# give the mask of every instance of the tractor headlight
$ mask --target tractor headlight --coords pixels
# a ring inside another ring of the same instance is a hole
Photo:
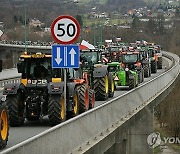
[[[125,71],[129,71],[129,68],[125,68]]]

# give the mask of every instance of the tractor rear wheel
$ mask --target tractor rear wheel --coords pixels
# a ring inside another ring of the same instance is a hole
[[[151,61],[151,71],[152,73],[156,73],[157,71],[157,62],[155,61]]]
[[[82,85],[81,85],[77,88],[78,92],[79,104],[79,112],[81,113],[87,111],[89,108],[89,92],[88,87],[84,84]]]
[[[0,110],[0,149],[4,148],[7,144],[9,133],[9,129],[8,114],[7,108],[4,102],[3,104],[1,101]]]
[[[95,104],[95,95],[94,90],[90,89],[89,92],[89,109],[90,109],[94,108]]]
[[[23,115],[24,109],[22,100],[20,96],[18,95],[8,95],[6,99],[6,103],[8,107],[9,115],[9,120],[10,126],[15,126],[13,127],[22,126],[24,123],[24,119]]]
[[[134,78],[130,78],[129,81],[129,89],[131,89],[135,88],[135,78],[133,77]]]
[[[108,76],[106,75],[105,77],[97,78],[94,79],[94,83],[95,97],[96,100],[106,100],[108,99],[108,95],[109,85]]]
[[[158,69],[162,69],[162,57],[159,57],[158,60],[157,65]]]
[[[144,77],[149,77],[150,75],[150,70],[148,65],[144,65]]]
[[[114,95],[115,85],[114,80],[112,74],[109,74],[109,86],[108,84],[109,92],[109,98],[112,98]]]
[[[50,123],[52,126],[56,125],[66,120],[66,108],[64,102],[64,96],[62,95],[63,96],[55,95],[51,95],[49,99],[48,106],[48,115]]]

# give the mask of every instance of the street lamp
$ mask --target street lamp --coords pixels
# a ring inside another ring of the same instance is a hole
[[[102,25],[99,25],[99,48],[102,49]]]

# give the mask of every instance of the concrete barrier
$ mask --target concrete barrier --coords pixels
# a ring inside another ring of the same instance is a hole
[[[124,117],[135,110],[144,103],[146,103],[153,98],[157,97],[171,85],[175,80],[179,74],[180,69],[179,62],[179,57],[173,54],[169,53],[163,52],[163,55],[169,58],[173,61],[173,65],[170,69],[163,73],[159,76],[145,83],[130,91],[125,94],[118,97],[112,100],[78,116],[63,123],[49,129],[37,135],[2,152],[2,154],[8,153],[19,154],[31,153],[36,154],[40,154],[40,153],[44,154],[49,153],[53,154],[58,153],[63,154],[70,153],[84,143],[85,143],[99,134],[104,130],[105,130],[118,120]]]

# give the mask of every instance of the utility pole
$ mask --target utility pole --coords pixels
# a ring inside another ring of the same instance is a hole
[[[24,3],[24,16],[25,14],[24,18],[25,16],[24,23],[25,29],[24,33],[25,45],[25,51],[27,51],[27,44],[26,46],[27,40],[27,31],[26,27],[27,23],[26,19],[27,17],[27,0],[25,0]]]

